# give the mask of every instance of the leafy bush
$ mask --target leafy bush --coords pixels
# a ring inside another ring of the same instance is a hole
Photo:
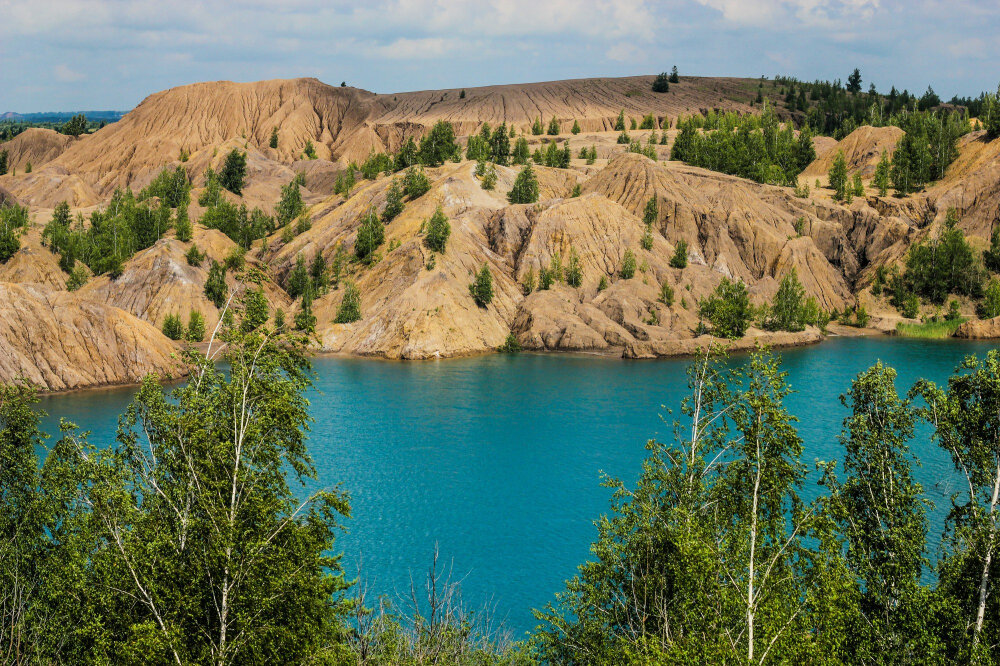
[[[746,285],[740,280],[733,282],[724,277],[720,283],[709,297],[703,299],[699,306],[700,315],[709,321],[712,327],[712,333],[717,337],[736,339],[742,338],[745,334],[753,317],[753,309],[750,303]]]

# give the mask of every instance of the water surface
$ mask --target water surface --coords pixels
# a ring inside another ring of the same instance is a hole
[[[589,545],[597,533],[592,521],[608,508],[609,490],[600,486],[600,471],[631,481],[638,474],[647,439],[671,436],[669,409],[677,410],[685,391],[684,360],[636,361],[580,356],[523,354],[428,362],[400,363],[341,358],[316,358],[316,386],[310,394],[314,422],[309,444],[323,485],[341,484],[351,495],[352,515],[339,542],[349,572],[361,571],[373,589],[391,596],[408,595],[411,578],[421,584],[436,544],[462,586],[464,599],[472,607],[488,602],[518,633],[534,626],[531,609],[543,606],[589,555]],[[901,393],[920,377],[943,382],[966,353],[984,354],[992,343],[874,338],[842,339],[782,352],[794,394],[787,400],[805,443],[804,461],[840,459],[837,437],[845,412],[838,399],[855,375],[880,359],[898,370]],[[93,432],[93,442],[113,442],[117,417],[133,394],[131,390],[81,392],[43,398],[47,430],[55,433],[60,415]],[[917,474],[937,506],[932,516],[932,544],[936,541],[954,482],[949,457],[932,444],[925,428],[911,445],[924,464]],[[815,472],[805,495],[815,496]]]

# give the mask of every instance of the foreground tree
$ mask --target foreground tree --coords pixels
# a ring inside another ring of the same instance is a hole
[[[218,176],[221,187],[239,196],[245,184],[246,176],[246,154],[234,148],[226,157],[223,167],[220,171]]]
[[[938,443],[950,454],[956,470],[965,483],[963,489],[955,498],[948,518],[946,540],[950,548],[939,564],[940,588],[945,598],[953,602],[960,618],[952,649],[965,663],[995,664],[1000,646],[1000,597],[998,593],[1000,534],[1000,353],[992,349],[984,359],[969,357],[949,380],[947,388],[941,389],[928,382],[921,383],[920,391],[927,403],[926,414],[933,425]]]

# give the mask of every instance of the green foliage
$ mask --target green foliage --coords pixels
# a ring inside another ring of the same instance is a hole
[[[578,255],[575,249],[571,247],[568,261],[565,273],[565,278],[567,285],[574,288],[578,288],[582,285],[583,279],[583,269]]]
[[[793,268],[781,281],[764,326],[769,330],[792,331],[802,331],[807,324],[814,323],[807,319],[805,290],[797,276],[797,271]]]
[[[9,149],[2,149],[0,152],[0,176],[8,174],[9,164]]]
[[[522,351],[522,347],[516,336],[511,331],[507,336],[501,346],[497,348],[497,352],[510,354],[514,353],[518,353]]]
[[[178,166],[174,169],[164,168],[150,184],[140,192],[137,198],[141,201],[151,197],[158,197],[163,204],[171,208],[179,208],[185,206],[189,203],[191,185],[186,172],[182,167]]]
[[[991,241],[990,248],[983,251],[982,255],[984,267],[991,272],[1000,272],[1000,227],[996,227],[991,234]]]
[[[539,187],[538,182],[530,163],[524,166],[516,178],[513,186],[507,197],[510,204],[525,204],[537,202],[539,195]]]
[[[656,120],[652,114],[646,114],[639,125],[638,129],[643,130],[649,130],[656,129]]]
[[[536,278],[533,266],[529,266],[528,270],[523,274],[521,286],[523,295],[529,295],[534,291],[536,286]]]
[[[355,322],[361,320],[361,302],[360,293],[356,285],[349,280],[345,285],[345,292],[337,311],[334,323],[343,324]]]
[[[928,113],[913,113],[899,124],[905,133],[898,143],[892,158],[891,177],[894,188],[899,195],[906,195],[919,190],[928,183],[943,177],[946,168],[957,156],[957,139],[968,131],[968,120],[955,114],[939,115]]]
[[[410,200],[414,200],[429,191],[431,185],[429,180],[422,168],[416,166],[408,169],[404,175],[403,180],[403,192]]]
[[[497,174],[495,166],[491,163],[481,161],[477,163],[476,174],[480,179],[481,188],[490,192],[495,189],[497,181]]]
[[[949,210],[945,227],[937,238],[923,241],[912,245],[906,259],[905,282],[909,290],[937,304],[943,304],[949,293],[978,297],[982,294],[984,277],[983,272],[963,233],[957,226],[957,216],[953,210]]]
[[[531,130],[532,135],[538,136],[543,134],[543,126],[540,117],[537,117],[532,125]]]
[[[404,207],[403,196],[403,192],[399,185],[398,180],[394,179],[390,185],[386,192],[385,205],[382,212],[381,217],[383,224],[388,224],[400,214]]]
[[[335,181],[334,189],[334,193],[340,195],[345,199],[349,198],[350,194],[356,183],[355,170],[353,163],[343,172],[339,173]]]
[[[790,123],[782,128],[773,110],[769,109],[760,116],[727,114],[720,117],[713,114],[712,125],[703,134],[697,130],[707,123],[697,116],[678,120],[679,133],[671,149],[670,159],[682,161],[697,166],[754,180],[758,182],[793,186],[802,170],[816,158],[810,132],[805,128],[796,138]]]
[[[669,78],[669,83],[679,83],[680,79],[679,78],[678,68],[675,64],[671,69],[671,72]]]
[[[179,315],[175,314],[167,314],[164,319],[161,330],[165,336],[172,340],[181,340],[184,332],[184,327]]]
[[[220,186],[238,196],[242,195],[242,190],[245,185],[246,179],[246,154],[235,148],[227,154],[223,167],[219,173],[219,182]]]
[[[1000,279],[994,277],[989,280],[984,289],[983,299],[977,308],[977,315],[983,319],[989,319],[1000,316]]]
[[[681,269],[686,268],[688,259],[688,245],[685,239],[679,239],[675,246],[675,250],[669,261],[669,265],[673,268]]]
[[[279,141],[278,132],[277,126],[271,128],[272,129],[269,140],[269,147],[273,149],[277,149]]]
[[[199,205],[205,207],[212,207],[217,205],[222,199],[221,191],[222,187],[217,173],[209,167],[205,173],[205,186],[198,200]]]
[[[449,121],[438,121],[421,140],[418,152],[420,163],[429,166],[439,166],[461,150],[455,140],[454,128]]]
[[[228,286],[225,281],[226,267],[213,259],[211,264],[204,288],[205,295],[217,308],[221,308],[225,305],[228,295]]]
[[[652,91],[656,93],[665,93],[669,91],[669,85],[670,81],[669,76],[665,71],[656,76],[651,86]]]
[[[619,134],[616,140],[617,144],[622,145],[628,145],[631,143],[631,139],[626,130],[622,130]]]
[[[60,130],[62,134],[77,137],[87,132],[87,120],[84,114],[80,113],[72,116],[70,120],[66,122]]]
[[[185,335],[185,339],[190,342],[201,342],[204,338],[206,330],[206,326],[205,319],[199,310],[191,310],[189,317],[187,329]]]
[[[879,190],[879,196],[885,197],[887,194],[890,183],[891,169],[891,162],[888,157],[887,153],[883,150],[879,163],[877,165],[873,180],[873,185]]]
[[[43,238],[53,251],[61,255],[60,266],[67,272],[71,271],[77,260],[82,261],[95,275],[106,274],[116,278],[120,273],[124,262],[137,252],[149,247],[164,235],[171,223],[171,210],[163,202],[153,205],[148,202],[139,202],[130,190],[118,189],[113,195],[106,207],[91,213],[89,226],[85,226],[81,216],[73,226],[68,221],[68,215],[54,219],[43,229]],[[0,233],[6,226],[3,221],[6,213],[0,208]]]
[[[653,247],[653,238],[651,225],[647,224],[645,227],[644,232],[640,240],[640,245],[643,249],[647,251],[651,251]]]
[[[303,154],[307,159],[311,160],[315,160],[318,156],[316,152],[315,148],[311,140],[307,139],[303,149]]]
[[[392,172],[393,160],[389,154],[380,152],[378,153],[371,151],[366,159],[361,165],[359,170],[364,178],[370,180],[375,180],[381,172]]]
[[[292,299],[296,299],[304,295],[311,288],[311,277],[304,256],[300,254],[297,255],[295,264],[288,274],[286,281],[286,291]]]
[[[470,293],[478,307],[484,308],[493,300],[493,278],[488,266],[484,263],[481,269],[475,276],[474,280],[469,286]]]
[[[654,194],[647,202],[644,209],[643,218],[643,222],[647,227],[655,224],[658,222],[659,214],[659,209],[656,196]]]
[[[311,289],[308,289],[303,293],[299,311],[295,314],[293,318],[295,329],[303,332],[307,334],[314,333],[317,320],[312,310],[313,296]]]
[[[385,242],[385,227],[373,209],[369,210],[362,219],[357,232],[354,245],[354,251],[357,258],[364,263],[371,263],[377,249]]]
[[[294,220],[305,210],[305,206],[303,202],[298,180],[294,178],[289,184],[281,187],[281,196],[279,201],[275,208],[275,213],[276,221],[278,226],[283,226]]]
[[[28,208],[15,204],[10,206],[0,205],[0,263],[6,263],[20,248],[19,230],[28,226],[29,222]],[[68,218],[68,206],[65,212]]]
[[[554,136],[560,134],[560,124],[554,116],[550,121],[547,128],[547,134]]]
[[[326,292],[330,285],[330,275],[326,261],[321,251],[317,251],[314,255],[309,268],[311,289],[316,294],[322,294]]]
[[[964,318],[952,319],[954,320],[944,319],[933,321],[929,320],[924,322],[918,323],[898,322],[894,334],[903,337],[926,339],[938,339],[949,338],[953,336],[960,325],[965,321]]]
[[[89,278],[89,272],[85,266],[81,265],[76,265],[71,271],[66,286],[67,291],[74,292],[86,284]]]
[[[205,254],[201,252],[196,244],[192,244],[185,254],[185,257],[188,264],[195,267],[199,266],[205,257]]]
[[[243,333],[249,333],[257,330],[266,324],[270,316],[269,306],[262,289],[258,288],[247,290],[242,299],[242,317],[240,323],[240,331]]]
[[[834,191],[834,197],[838,200],[844,200],[847,194],[848,176],[846,162],[843,151],[838,151],[828,176],[829,187]]]
[[[674,289],[665,279],[661,284],[660,288],[659,299],[660,301],[669,307],[674,303]]]
[[[177,208],[174,225],[175,237],[182,242],[188,242],[192,239],[193,231],[193,226],[188,216],[186,204]]]
[[[700,316],[709,321],[711,325],[713,335],[721,338],[738,339],[743,337],[753,318],[753,309],[750,303],[746,285],[740,280],[733,282],[727,278],[723,277],[720,283],[709,297],[702,300],[699,304]]]
[[[201,224],[210,229],[217,229],[236,242],[244,249],[249,249],[253,242],[268,235],[275,229],[274,219],[258,208],[249,210],[245,204],[235,205],[224,199],[220,199],[217,204],[207,209],[200,220]],[[291,185],[291,189],[297,189],[298,185]]]
[[[624,253],[619,272],[620,277],[623,279],[630,279],[634,276],[636,268],[636,259],[634,254],[630,249],[626,249]]]
[[[433,251],[444,253],[451,231],[451,226],[440,205],[439,205],[431,217],[425,223],[425,233],[424,244]]]
[[[522,165],[527,164],[530,157],[530,149],[527,140],[523,137],[519,137],[515,143],[511,158],[511,163],[515,165]]]
[[[576,198],[581,196],[582,191],[580,183],[576,183],[571,191],[570,198]]]
[[[578,121],[574,119],[574,122],[571,129],[571,133],[575,135],[579,134],[581,131]]]
[[[622,109],[619,114],[617,118],[613,127],[613,130],[619,132],[624,132],[626,128],[625,121],[624,110]]]

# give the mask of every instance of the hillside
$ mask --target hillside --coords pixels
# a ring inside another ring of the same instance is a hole
[[[698,306],[726,278],[745,282],[754,305],[770,304],[782,278],[794,269],[807,295],[823,310],[842,311],[863,302],[882,328],[892,327],[899,316],[886,302],[867,293],[877,267],[898,264],[912,243],[936,232],[949,205],[958,209],[962,228],[985,245],[999,211],[1000,141],[986,142],[979,131],[961,138],[956,159],[942,180],[909,198],[879,197],[871,189],[848,205],[834,201],[824,186],[800,198],[791,188],[762,184],[668,160],[677,117],[718,108],[752,114],[757,80],[684,78],[663,95],[649,91],[650,76],[401,93],[385,95],[303,79],[250,83],[206,82],[153,94],[119,122],[76,140],[42,130],[17,136],[19,155],[39,160],[34,173],[0,176],[0,193],[29,207],[34,222],[21,236],[21,249],[0,267],[0,286],[19,302],[14,312],[21,328],[3,333],[24,340],[49,340],[63,326],[71,339],[101,339],[83,355],[65,348],[54,357],[23,349],[3,362],[7,374],[64,362],[73,370],[64,376],[32,372],[34,379],[49,389],[133,381],[143,369],[178,374],[173,344],[160,331],[166,316],[200,312],[212,328],[221,314],[204,293],[210,261],[225,262],[237,246],[226,234],[196,223],[206,210],[197,203],[209,167],[218,171],[232,148],[247,153],[247,182],[240,197],[225,192],[225,200],[273,214],[283,186],[302,173],[305,217],[248,245],[245,268],[226,272],[226,288],[238,305],[247,287],[259,283],[272,313],[280,308],[289,321],[301,304],[287,293],[296,261],[341,266],[340,281],[316,293],[315,350],[388,358],[423,359],[490,352],[512,335],[525,349],[592,352],[640,358],[689,353],[709,342]],[[484,190],[473,160],[425,168],[430,190],[405,202],[402,212],[384,226],[385,240],[370,262],[355,260],[355,246],[365,214],[382,211],[397,174],[358,180],[347,196],[334,190],[351,160],[362,160],[372,151],[394,151],[406,137],[418,138],[441,119],[452,123],[461,143],[484,123],[513,125],[533,150],[570,144],[571,159],[565,168],[534,166],[540,190],[537,204],[513,205],[506,200],[521,167],[498,165],[495,189]],[[195,223],[191,241],[181,242],[171,232],[123,260],[120,276],[92,276],[76,293],[65,292],[68,277],[40,233],[60,200],[86,216],[105,205],[116,187],[144,188],[164,166],[180,166],[195,187],[187,214]],[[896,128],[861,127],[840,141],[816,137],[816,158],[803,175],[824,182],[834,155],[843,150],[850,171],[868,180],[883,150],[891,154],[902,133]],[[752,329],[733,346],[805,344],[822,338],[815,327],[795,334]],[[626,151],[612,125],[623,110],[627,121],[653,115],[658,128],[629,132],[655,159]],[[431,252],[426,241],[426,223],[439,206],[452,229],[444,252]],[[357,285],[361,300],[361,320],[346,324],[334,323],[348,280]],[[478,307],[468,292],[474,273],[486,265],[493,276],[493,301]],[[571,259],[580,272],[579,287],[557,279],[543,290],[537,282],[548,269],[564,271]],[[561,125],[558,136],[531,135],[531,123],[556,118]],[[103,317],[115,322],[108,339],[91,324]],[[683,269],[670,265],[682,242],[687,247]],[[658,211],[647,230],[642,218],[651,199]],[[25,307],[34,312],[52,311],[34,329]],[[186,259],[195,245],[206,257],[195,266]],[[635,275],[622,277],[628,255],[635,257]],[[306,142],[312,143],[317,159],[303,159]],[[586,161],[577,153],[592,146],[596,157]],[[268,145],[277,127],[278,147]],[[582,132],[569,134],[574,121]]]

